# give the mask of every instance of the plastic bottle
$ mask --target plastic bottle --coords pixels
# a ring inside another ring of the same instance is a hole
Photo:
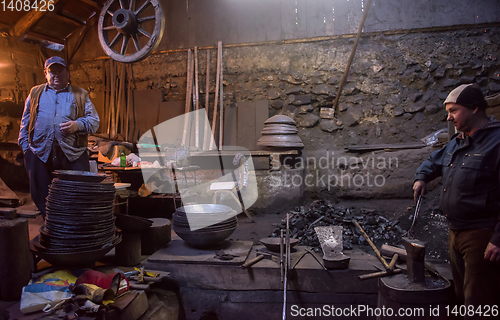
[[[125,151],[122,151],[120,157],[120,167],[126,167],[126,156],[124,152]]]

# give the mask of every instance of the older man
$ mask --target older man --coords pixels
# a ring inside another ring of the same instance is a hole
[[[458,302],[475,307],[500,304],[500,227],[499,219],[500,205],[500,121],[487,118],[485,110],[487,105],[480,87],[475,83],[460,86],[452,91],[444,102],[448,115],[448,119],[459,131],[444,148],[433,153],[417,170],[413,187],[415,199],[424,194],[427,183],[437,177],[442,175],[441,207],[449,222],[449,248],[450,260]]]
[[[47,83],[33,87],[26,101],[22,118],[18,142],[24,152],[25,166],[30,182],[30,192],[34,202],[44,217],[46,212],[45,203],[48,192],[48,187],[52,179],[52,171],[59,169],[89,171],[89,162],[87,150],[87,134],[96,132],[99,125],[99,118],[96,111],[85,90],[69,84],[69,71],[65,60],[57,56],[53,56],[45,61],[44,72]]]

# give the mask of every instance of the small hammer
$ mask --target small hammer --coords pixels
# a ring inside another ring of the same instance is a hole
[[[259,253],[256,257],[248,261],[241,265],[242,268],[246,268],[251,266],[264,259],[265,258],[271,260],[272,260],[272,255],[267,253]]]

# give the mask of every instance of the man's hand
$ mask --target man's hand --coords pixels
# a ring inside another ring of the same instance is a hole
[[[76,121],[68,121],[66,122],[61,124],[60,126],[60,130],[65,134],[71,134],[77,131],[78,129],[78,125]]]
[[[426,189],[426,184],[425,182],[421,180],[417,180],[416,182],[415,180],[413,187],[414,195],[414,199],[415,203],[417,202],[420,195],[424,196]]]
[[[492,262],[496,261],[500,261],[500,248],[490,242],[488,244],[484,254],[484,259]]]

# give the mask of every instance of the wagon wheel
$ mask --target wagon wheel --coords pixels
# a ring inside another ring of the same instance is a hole
[[[113,59],[117,61],[128,63],[139,61],[147,57],[160,43],[164,31],[165,19],[160,0],[145,0],[140,6],[136,5],[136,0],[108,0],[104,6],[100,14],[98,26],[98,34],[100,43],[105,53]],[[128,45],[132,41],[134,49]],[[153,9],[155,14],[151,14]]]

